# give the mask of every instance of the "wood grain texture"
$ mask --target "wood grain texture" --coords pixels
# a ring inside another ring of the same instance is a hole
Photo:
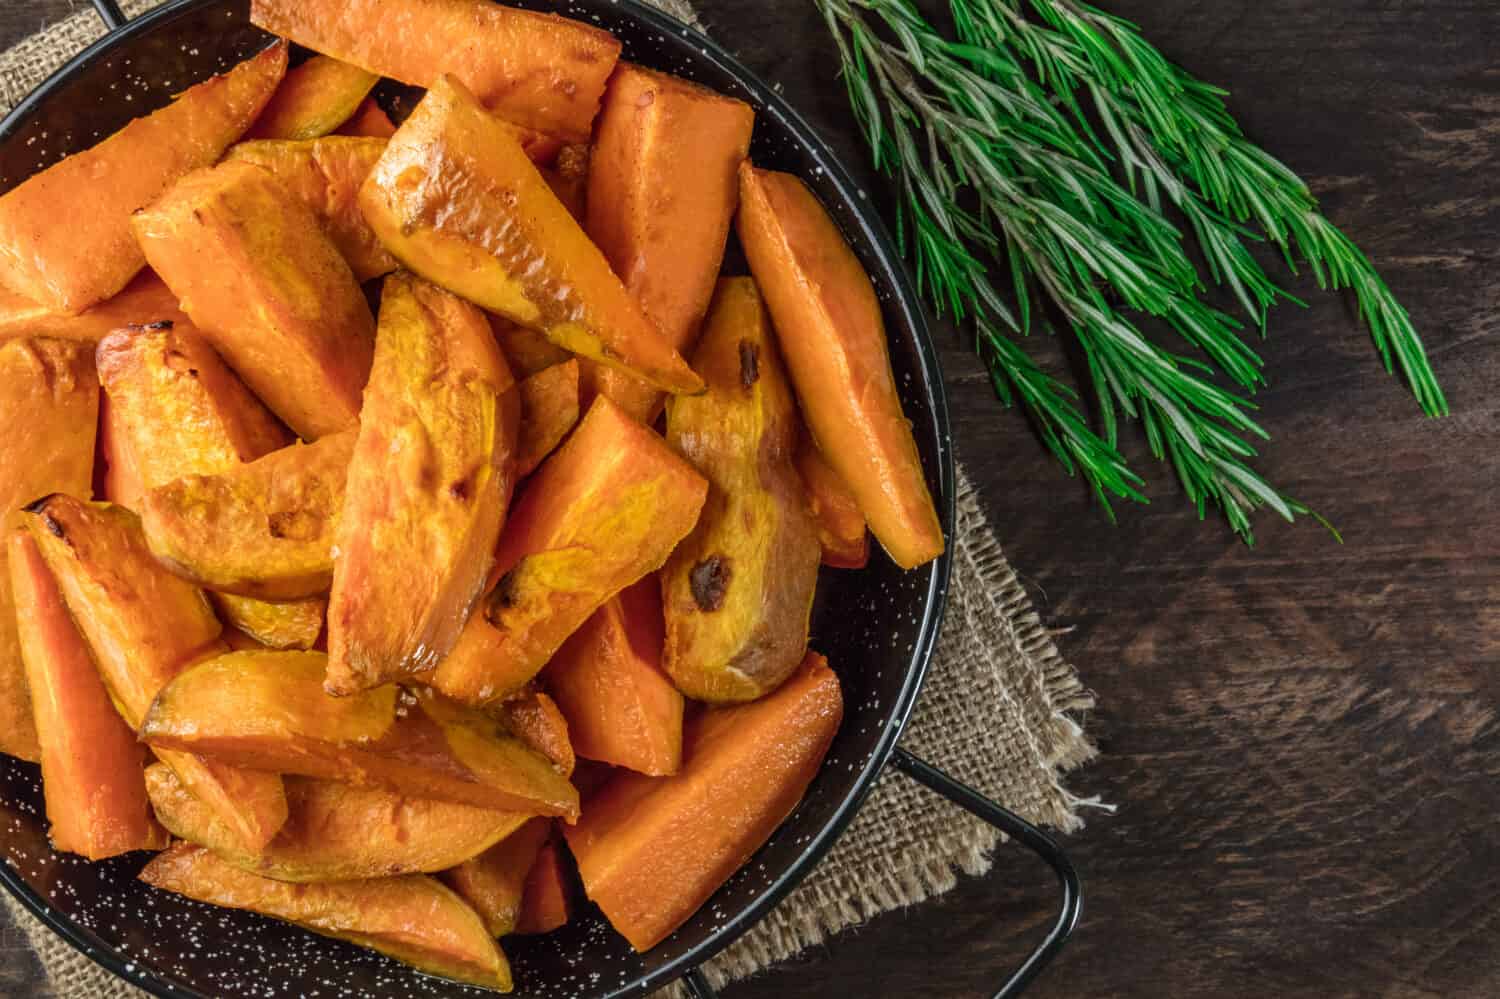
[[[1260,546],[1247,551],[1215,520],[1199,523],[1137,439],[1130,450],[1157,500],[1108,524],[1079,485],[1060,476],[1018,415],[998,409],[977,366],[951,335],[944,350],[960,456],[981,489],[1002,543],[1102,705],[1088,723],[1105,756],[1073,779],[1073,791],[1118,803],[1117,816],[1097,815],[1069,844],[1088,882],[1088,907],[1075,941],[1028,995],[1039,997],[1487,997],[1499,994],[1500,792],[1500,527],[1497,377],[1500,360],[1500,15],[1492,0],[1107,0],[1107,8],[1136,20],[1171,57],[1234,92],[1230,101],[1249,133],[1306,176],[1330,213],[1375,259],[1422,329],[1456,415],[1442,422],[1424,421],[1407,392],[1383,371],[1347,304],[1300,283],[1313,308],[1277,312],[1264,351],[1272,385],[1257,398],[1273,438],[1258,466],[1274,481],[1335,520],[1346,540],[1340,547],[1313,525],[1259,524]],[[884,916],[792,964],[727,990],[728,999],[887,995],[936,997],[984,995],[1043,927],[1052,899],[1049,880],[1021,850],[1004,849],[992,873],[920,908]],[[708,28],[787,95],[854,166],[864,164],[824,29],[809,0],[699,0]],[[80,0],[24,0],[0,5],[0,46],[81,5]],[[0,932],[0,993],[34,995],[35,971],[16,934]],[[1060,371],[1062,354],[1040,336],[1031,346]]]

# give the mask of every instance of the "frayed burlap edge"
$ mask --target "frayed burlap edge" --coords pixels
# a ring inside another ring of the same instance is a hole
[[[1063,785],[1061,776],[1095,756],[1077,717],[1093,707],[1093,697],[1061,655],[985,520],[976,492],[960,468],[953,569],[946,624],[922,695],[902,745],[1035,821],[1069,832],[1081,827],[1080,808],[1103,807],[1096,799],[1075,798]],[[760,923],[705,968],[715,985],[745,977],[790,957],[882,912],[916,904],[954,888],[958,871],[976,877],[990,870],[998,834],[895,772],[887,772],[841,839],[805,882]],[[83,10],[0,55],[0,111],[13,105],[65,60],[104,33],[94,13]],[[93,964],[34,919],[7,895],[3,898],[12,923],[23,929],[45,968],[53,994],[68,999],[134,999],[145,994]],[[656,6],[697,27],[693,9],[681,0],[654,0]],[[157,5],[155,0],[126,0],[126,13],[135,14]]]

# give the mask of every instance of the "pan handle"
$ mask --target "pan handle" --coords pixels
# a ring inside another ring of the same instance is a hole
[[[1064,946],[1079,921],[1083,896],[1080,878],[1063,848],[1035,825],[898,746],[891,757],[891,764],[899,771],[1025,845],[1051,867],[1058,880],[1061,891],[1061,902],[1057,918],[1048,934],[993,994],[993,999],[1010,999],[1020,994]],[[682,980],[691,999],[716,999],[717,994],[700,968],[695,967],[685,973]]]
[[[124,26],[129,21],[115,0],[92,0],[93,6],[110,31],[113,31]]]

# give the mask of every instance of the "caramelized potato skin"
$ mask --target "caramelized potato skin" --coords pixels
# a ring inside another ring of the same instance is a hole
[[[737,168],[747,155],[755,116],[748,105],[676,77],[623,63],[612,77],[606,94],[589,163],[586,229],[668,346],[685,354],[697,336],[713,294],[738,197]],[[604,393],[635,418],[650,423],[661,409],[662,392],[621,370],[591,363],[584,366],[584,399]]]
[[[310,884],[291,884],[257,876],[234,867],[203,848],[181,842],[152,860],[139,875],[146,884],[219,906],[249,910],[296,924],[318,933],[373,948],[428,973],[503,992],[511,989],[511,973],[506,959],[477,916],[464,902],[434,879],[421,875]]]
[[[265,403],[306,441],[347,428],[355,423],[373,352],[375,322],[350,268],[310,208],[263,169],[242,159],[190,174],[131,222],[150,265],[177,294],[200,331]]]
[[[250,139],[308,140],[318,138],[332,132],[352,116],[378,81],[378,75],[328,56],[314,55],[299,66],[289,70],[248,133]]]
[[[775,692],[757,702],[702,711],[684,726],[684,767],[673,777],[650,777],[622,770],[591,797],[579,823],[563,829],[587,892],[614,926],[639,951],[649,950],[689,918],[735,870],[741,867],[793,810],[820,767],[843,716],[843,703],[838,679],[821,656],[810,652],[801,669]]]
[[[359,194],[363,212],[380,240],[406,267],[484,308],[542,332],[555,344],[608,365],[624,367],[665,391],[700,392],[703,384],[659,333],[529,159],[514,128],[484,110],[458,80],[444,75],[427,93],[395,135]]]
[[[335,535],[339,556],[334,565],[329,613],[329,692],[347,695],[431,667],[452,648],[484,583],[514,485],[519,412],[515,383],[482,314],[476,307],[404,271],[385,280],[375,360],[348,474],[344,504]]]
[[[9,428],[0,444],[0,528],[8,534],[24,523],[20,508],[56,491],[88,496],[92,484],[99,391],[89,344],[44,338],[29,338],[0,343],[0,410]],[[37,763],[42,759],[28,686],[8,573],[0,572],[0,751]]]
[[[555,15],[522,10],[479,0],[252,0],[251,17],[255,24],[300,44],[414,86],[432,88],[443,74],[452,73],[498,115],[523,127],[573,142],[587,141],[601,94],[618,58],[621,44],[606,31]]]
[[[802,661],[807,645],[810,612],[818,574],[820,547],[792,459],[802,429],[765,308],[752,279],[727,278],[721,280],[694,362],[710,386],[703,396],[670,399],[667,410],[667,440],[708,478],[711,489],[695,531],[674,552],[661,573],[666,629],[663,666],[684,695],[710,702],[744,701],[760,697],[781,683]]]
[[[287,45],[281,41],[227,73],[192,87],[166,108],[133,121],[94,147],[49,166],[0,198],[0,284],[56,313],[77,314],[116,295],[139,272],[146,261],[131,231],[131,213],[155,200],[180,177],[216,161],[256,118],[283,76],[287,63]]]
[[[928,488],[910,424],[903,414],[890,361],[880,306],[869,278],[825,209],[799,179],[789,174],[754,169],[748,161],[740,167],[740,205],[736,225],[752,271],[767,301],[806,422],[820,449],[855,496],[872,532],[898,566],[908,570],[936,558],[945,549],[941,526]]]

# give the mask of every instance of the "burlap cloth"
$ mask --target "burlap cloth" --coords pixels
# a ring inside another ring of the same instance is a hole
[[[1077,808],[1088,803],[1066,792],[1059,775],[1093,757],[1094,749],[1073,717],[1094,704],[1071,666],[1061,658],[985,520],[963,468],[959,469],[953,572],[946,621],[927,682],[902,744],[1033,820],[1068,832],[1081,825]],[[715,985],[754,973],[884,911],[917,903],[953,888],[958,870],[977,877],[990,869],[997,833],[902,776],[888,771],[841,839],[805,882],[762,922],[706,968]],[[99,18],[87,9],[27,39],[0,56],[0,112],[8,110],[63,61],[103,34]],[[26,933],[46,970],[54,995],[67,999],[120,999],[146,995],[88,961],[1,893],[13,923]],[[697,24],[691,8],[679,0],[650,0],[687,22]],[[156,6],[161,0],[129,0],[121,6],[131,15]]]

